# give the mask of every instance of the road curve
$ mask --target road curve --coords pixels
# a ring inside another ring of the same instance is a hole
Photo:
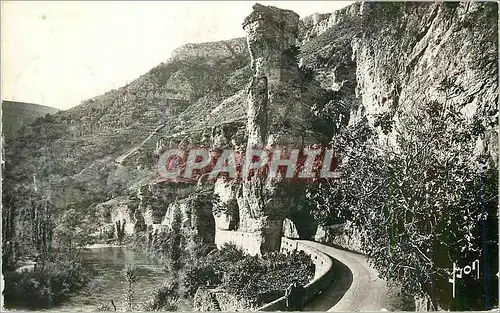
[[[326,311],[331,312],[360,311],[368,311],[395,310],[396,296],[397,292],[394,287],[388,287],[386,281],[379,278],[376,270],[369,265],[365,256],[359,254],[336,248],[315,242],[303,240],[297,240],[303,243],[319,250],[327,254],[347,267],[350,272],[337,277],[332,283],[332,287],[327,289],[309,304],[305,308],[306,311]]]

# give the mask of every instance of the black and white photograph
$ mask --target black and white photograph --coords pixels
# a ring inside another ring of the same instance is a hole
[[[333,312],[470,311],[498,312],[499,308],[499,94],[498,1],[443,2],[339,1],[44,1],[1,0],[1,191],[2,311],[84,312],[299,311]]]

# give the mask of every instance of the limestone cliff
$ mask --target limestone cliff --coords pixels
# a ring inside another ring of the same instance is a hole
[[[252,13],[244,20],[243,27],[247,33],[247,39],[251,57],[253,74],[248,90],[247,132],[248,134],[247,149],[258,148],[299,148],[318,143],[322,135],[312,127],[313,114],[311,108],[314,103],[326,101],[326,93],[322,90],[299,69],[296,56],[299,30],[299,16],[293,12],[272,7],[267,7],[256,4]],[[286,183],[280,175],[271,179],[270,173],[258,172],[242,183],[241,195],[238,200],[240,212],[240,230],[248,232],[258,232],[261,237],[260,248],[261,252],[279,249],[284,219],[303,205],[305,183]]]
[[[212,212],[212,203],[209,201],[204,201],[199,197],[189,197],[173,203],[168,207],[161,224],[170,227],[172,226],[174,219],[175,211],[179,210],[182,219],[181,226],[181,230],[194,236],[199,240],[199,243],[203,243],[209,245],[214,242],[215,230],[215,224]]]
[[[402,120],[395,115],[396,110],[405,114],[413,111],[415,102],[439,101],[455,107],[467,118],[463,128],[477,128],[482,132],[477,139],[475,153],[486,157],[492,166],[497,166],[498,71],[496,66],[497,56],[497,27],[486,27],[496,20],[496,5],[491,3],[459,4],[415,3],[365,3],[354,4],[331,14],[316,14],[301,20],[291,11],[257,5],[242,25],[246,31],[253,75],[248,86],[247,103],[247,148],[285,146],[299,142],[304,145],[321,142],[321,131],[312,127],[316,117],[323,118],[332,134],[341,125],[355,124],[365,119],[370,127],[378,134],[380,144],[396,146],[391,127],[397,128]],[[304,192],[300,186],[290,187],[263,178],[261,173],[240,186],[219,182],[215,192],[226,195],[226,203],[237,198],[239,226],[232,229],[259,234],[261,240],[256,243],[262,251],[276,249],[284,218],[293,216],[304,200],[295,196]],[[314,220],[298,218],[297,228],[309,227],[314,234]],[[228,229],[229,220],[236,218],[234,214],[222,217],[220,229]],[[313,90],[320,97],[312,98],[306,90]],[[352,240],[359,241],[351,232]]]
[[[497,133],[495,127],[498,112],[497,59],[497,28],[491,23],[497,16],[496,5],[491,3],[457,3],[449,4],[427,3],[366,3],[358,3],[336,12],[329,21],[330,27],[313,33],[320,36],[306,35],[300,53],[303,67],[313,70],[316,78],[322,85],[337,89],[341,101],[359,99],[361,103],[351,107],[352,123],[366,116],[371,126],[378,129],[382,139],[389,140],[391,135],[385,136],[376,120],[383,116],[392,120],[395,107],[410,108],[414,101],[450,101],[450,105],[458,107],[471,123],[463,127],[472,127],[473,122],[480,123],[485,129],[484,137],[478,145],[478,149],[489,155],[492,160],[497,160],[496,143]]]

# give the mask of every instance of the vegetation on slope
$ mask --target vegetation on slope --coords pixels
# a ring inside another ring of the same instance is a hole
[[[46,106],[36,104],[11,101],[2,101],[2,132],[5,139],[9,140],[16,135],[20,128],[25,124],[29,124],[37,118],[56,113],[58,109]]]
[[[316,218],[326,224],[340,217],[361,233],[362,247],[383,278],[401,285],[407,294],[429,300],[430,309],[472,310],[489,309],[498,301],[498,284],[495,275],[498,271],[498,167],[493,140],[498,134],[498,103],[496,79],[496,26],[479,32],[484,25],[496,25],[496,5],[479,4],[462,20],[458,19],[460,6],[380,3],[365,7],[371,13],[363,15],[363,37],[358,37],[357,78],[358,92],[365,92],[366,102],[373,101],[372,107],[365,106],[357,118],[342,126],[332,139],[332,147],[346,160],[338,167],[344,178],[336,183],[317,185],[309,191],[310,201],[316,205]],[[302,51],[319,57],[327,51],[330,60],[337,51],[329,48],[320,49],[324,40],[347,26],[339,25],[307,43]],[[480,261],[479,280],[473,275],[457,279],[455,299],[450,281],[453,263],[462,268],[476,260]],[[463,57],[463,63],[445,63],[441,58],[448,59],[450,55]],[[464,42],[473,42],[482,52],[463,49]],[[447,43],[443,45],[440,38],[431,34],[448,34]],[[474,114],[465,114],[470,103],[475,105]],[[481,85],[481,90],[474,92],[473,83]],[[485,149],[478,149],[479,142]],[[469,75],[465,81],[461,75]],[[365,78],[374,80],[367,83]]]
[[[187,296],[194,296],[199,287],[209,286],[214,288],[219,286],[229,293],[247,300],[251,306],[256,307],[276,299],[284,295],[284,291],[292,282],[296,281],[301,285],[306,285],[312,278],[314,274],[314,265],[309,256],[302,252],[295,252],[287,255],[277,252],[271,252],[258,256],[251,256],[245,253],[234,245],[227,244],[220,249],[188,265],[185,270],[182,282]]]

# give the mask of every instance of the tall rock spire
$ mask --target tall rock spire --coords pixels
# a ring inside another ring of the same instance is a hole
[[[244,20],[243,27],[247,34],[247,40],[252,62],[253,75],[248,90],[247,130],[248,134],[247,148],[299,148],[299,146],[314,143],[312,133],[308,132],[310,109],[308,103],[303,100],[303,78],[298,66],[296,57],[299,16],[291,11],[255,4],[252,13]],[[240,230],[256,234],[256,244],[261,252],[279,250],[283,221],[294,204],[301,203],[293,198],[303,196],[302,186],[294,186],[295,190],[292,195],[289,194],[290,188],[289,184],[279,178],[270,181],[265,172],[253,176],[243,182],[241,196],[239,200],[240,218]]]

